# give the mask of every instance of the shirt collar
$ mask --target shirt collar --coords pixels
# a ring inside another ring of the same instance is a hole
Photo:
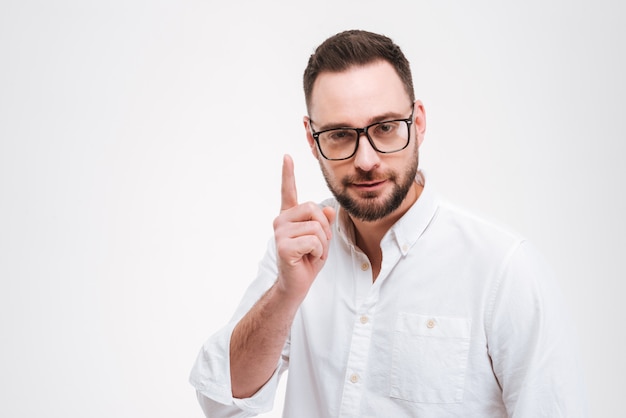
[[[418,199],[409,209],[390,229],[383,238],[383,242],[393,239],[396,244],[403,255],[406,255],[411,248],[425,231],[435,214],[437,209],[437,201],[434,190],[427,184],[424,173],[420,170],[416,177],[415,181],[424,186]],[[339,216],[336,225],[336,231],[348,245],[354,246],[355,240],[354,226],[347,214],[343,209],[337,208]]]
[[[434,190],[426,182],[424,173],[420,171],[415,180],[423,186],[423,190],[418,199],[409,209],[391,228],[387,233],[383,240],[393,239],[403,255],[406,255],[411,248],[418,240],[425,231],[435,215],[437,208],[437,203]]]

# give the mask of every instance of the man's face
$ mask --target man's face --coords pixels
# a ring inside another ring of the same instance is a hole
[[[365,136],[361,135],[356,154],[350,159],[339,161],[328,161],[320,155],[310,131],[310,119],[304,118],[309,144],[318,161],[329,188],[342,207],[353,217],[365,221],[374,221],[385,218],[398,210],[405,211],[412,202],[407,202],[406,197],[413,185],[418,166],[418,150],[426,127],[422,103],[416,101],[409,145],[404,150],[389,154],[379,154],[371,145]],[[320,74],[314,84],[310,109],[312,124],[315,131],[337,127],[362,127],[385,120],[408,118],[411,114],[412,104],[399,77],[391,65],[384,60],[364,66],[356,67],[340,73],[325,72]]]

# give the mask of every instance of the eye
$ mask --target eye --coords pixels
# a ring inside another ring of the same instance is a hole
[[[329,131],[325,133],[326,139],[331,141],[338,142],[349,141],[355,138],[355,132],[351,130],[343,129],[337,129],[335,130]]]
[[[390,135],[395,133],[398,128],[399,124],[398,122],[394,121],[391,121],[387,122],[382,122],[374,126],[374,135],[381,136],[385,136]]]

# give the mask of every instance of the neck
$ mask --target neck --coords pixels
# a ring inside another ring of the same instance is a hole
[[[373,276],[374,281],[378,275],[382,261],[382,252],[380,248],[380,242],[389,229],[404,215],[417,200],[421,194],[423,186],[415,182],[401,205],[393,212],[387,216],[379,220],[370,222],[350,217],[355,229],[355,236],[356,244],[365,254],[369,259],[372,266]]]

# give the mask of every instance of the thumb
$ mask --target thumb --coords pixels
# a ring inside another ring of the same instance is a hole
[[[327,206],[322,209],[322,210],[328,221],[330,225],[331,224],[334,222],[334,221],[336,217],[336,211],[333,207]]]

